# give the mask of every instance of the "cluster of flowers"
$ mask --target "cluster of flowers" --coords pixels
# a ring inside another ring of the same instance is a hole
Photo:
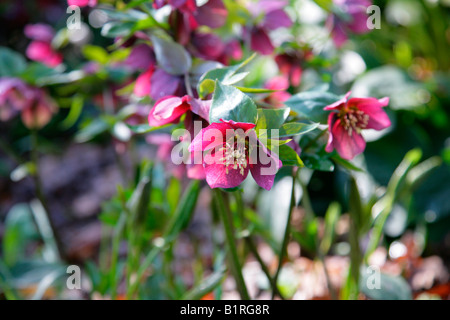
[[[138,74],[134,87],[134,94],[138,97],[150,97],[155,102],[148,116],[148,125],[155,127],[179,123],[183,118],[185,127],[194,139],[188,141],[191,157],[205,153],[215,158],[214,163],[203,160],[201,164],[195,163],[184,166],[171,165],[174,176],[181,177],[185,172],[190,179],[205,179],[212,188],[233,188],[239,186],[250,172],[256,182],[265,189],[270,189],[274,182],[275,174],[282,165],[278,155],[267,148],[256,136],[254,123],[238,122],[234,119],[222,119],[218,122],[210,122],[211,94],[202,100],[194,88],[190,87],[189,74],[173,74],[158,65],[151,38],[143,32],[137,32],[122,45],[132,47],[131,53],[125,62],[129,68]],[[198,7],[196,0],[154,0],[153,5],[155,10],[168,5],[172,9],[168,20],[173,39],[184,47],[193,56],[203,60],[219,62],[226,65],[243,57],[241,38],[253,50],[263,55],[274,54],[274,48],[268,32],[282,27],[287,28],[292,25],[292,21],[284,9],[288,2],[280,0],[262,0],[257,3],[250,2],[247,9],[252,19],[242,28],[240,36],[225,41],[212,31],[226,24],[228,13],[222,0],[210,0]],[[328,120],[329,138],[325,151],[332,152],[335,148],[342,158],[351,159],[365,149],[365,142],[361,134],[364,129],[380,130],[390,126],[390,121],[383,109],[388,103],[388,99],[362,98],[349,98],[349,93],[341,100],[324,108],[330,112]],[[42,89],[33,88],[17,79],[3,78],[0,82],[0,120],[7,120],[17,111],[21,111],[23,121],[29,128],[39,128],[46,124],[56,109],[55,105]],[[291,86],[296,87],[301,83],[302,65],[313,54],[296,49],[284,52],[274,57],[281,75],[268,81],[264,88],[277,91],[266,96],[264,103],[278,109],[291,96],[286,90]],[[327,22],[336,45],[341,46],[347,39],[347,32],[362,33],[367,32],[365,8],[372,3],[367,0],[334,0],[334,5],[339,6],[346,16],[330,15]],[[39,24],[27,26],[25,35],[32,40],[27,50],[27,57],[53,68],[62,63],[64,57],[51,46],[54,32],[50,26]],[[158,156],[170,165],[171,148],[175,145],[170,136],[162,134],[148,135],[148,142],[159,145]],[[96,6],[96,0],[69,0],[67,4],[81,6]],[[194,121],[202,123],[200,133],[194,130]],[[269,167],[276,170],[263,170]]]

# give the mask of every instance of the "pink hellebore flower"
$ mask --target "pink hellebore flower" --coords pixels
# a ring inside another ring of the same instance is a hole
[[[171,123],[178,123],[182,115],[189,112],[196,114],[208,121],[211,100],[201,100],[192,98],[191,96],[186,95],[181,98],[176,96],[167,96],[158,100],[148,115],[149,126],[160,126]]]
[[[20,111],[22,120],[26,127],[39,129],[47,124],[51,119],[52,114],[57,111],[57,106],[53,100],[47,95],[43,89],[32,87],[26,84],[21,80],[17,78],[0,78],[0,121],[7,121]]]
[[[272,78],[265,83],[264,88],[271,90],[277,90],[277,91],[270,93],[263,101],[276,108],[280,108],[284,105],[282,104],[291,97],[291,94],[286,91],[289,87],[289,82],[287,78],[283,76],[279,76]]]
[[[389,101],[387,97],[381,99],[369,98],[352,98],[348,100],[350,93],[349,91],[344,98],[335,103],[324,108],[324,110],[334,111],[328,116],[328,124],[330,133],[328,142],[325,150],[330,153],[335,148],[341,157],[345,159],[350,160],[365,150],[366,143],[361,134],[361,130],[368,129],[382,130],[390,126],[391,122],[388,116],[382,108],[388,105]]]
[[[68,5],[71,6],[73,5],[76,6],[82,7],[89,6],[91,7],[97,5],[97,0],[68,0]]]
[[[55,67],[59,65],[63,60],[63,56],[58,52],[52,48],[51,42],[54,36],[54,30],[50,26],[43,24],[36,24],[32,25],[26,25],[24,32],[27,37],[33,40],[29,45],[26,50],[26,54],[28,58],[35,61],[40,62],[50,67]]]
[[[228,121],[221,119],[221,123],[213,123],[204,129],[193,139],[188,151],[195,152],[204,151],[202,160],[207,182],[211,188],[233,188],[239,186],[246,178],[250,171],[257,184],[267,190],[270,190],[273,185],[276,172],[281,168],[282,164],[277,155],[268,150],[257,138],[253,123],[247,123]]]
[[[269,31],[284,27],[288,28],[292,25],[292,21],[283,9],[287,6],[287,1],[277,0],[261,0],[256,3],[250,3],[248,8],[253,17],[257,19],[262,15],[264,15],[262,21],[250,29],[251,49],[264,55],[268,55],[272,53],[274,49],[274,47],[268,35]]]
[[[357,34],[367,33],[369,30],[367,27],[367,21],[368,17],[366,11],[368,7],[372,5],[372,0],[333,0],[334,4],[341,9],[348,16],[347,20],[335,14],[330,15],[326,23],[331,32],[333,40],[337,47],[342,47],[348,39],[347,34],[351,32]]]

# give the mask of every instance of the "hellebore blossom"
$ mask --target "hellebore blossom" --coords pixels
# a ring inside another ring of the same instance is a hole
[[[207,26],[211,28],[218,28],[225,24],[228,13],[222,0],[210,0],[203,5],[198,7],[195,0],[166,0],[162,1],[155,1],[153,5],[155,8],[159,8],[168,3],[175,9],[169,17],[169,23],[175,31],[175,37],[178,43],[185,45],[189,42],[191,32],[201,26]]]
[[[345,159],[350,160],[365,150],[366,143],[361,134],[361,130],[368,129],[383,130],[391,125],[390,119],[382,108],[388,105],[389,101],[387,97],[381,99],[369,98],[354,98],[348,99],[350,92],[348,92],[344,98],[331,105],[323,109],[332,111],[328,118],[328,124],[330,133],[328,142],[325,151],[332,152],[335,148],[340,156]]]
[[[269,37],[268,33],[273,30],[283,27],[289,27],[292,25],[292,21],[283,9],[287,5],[287,1],[275,0],[262,0],[257,3],[250,3],[248,8],[250,12],[255,19],[259,19],[262,14],[264,19],[249,29],[250,35],[250,43],[251,49],[265,55],[269,55],[274,51],[274,47]]]
[[[60,64],[63,60],[63,56],[55,50],[53,48],[51,44],[52,40],[54,36],[54,30],[49,26],[45,24],[35,24],[33,25],[27,25],[24,30],[25,35],[29,38],[33,40],[29,45],[26,50],[26,54],[28,58],[35,61],[40,62],[50,67],[54,67]]]
[[[20,112],[22,120],[25,126],[31,129],[36,128],[38,129],[46,125],[51,119],[52,114],[57,110],[57,106],[53,100],[45,93],[43,89],[29,86],[19,79],[15,78],[0,78],[0,121],[6,121],[12,118],[16,113]]]
[[[189,147],[190,152],[204,151],[202,160],[207,182],[211,188],[233,188],[239,186],[246,178],[250,171],[257,184],[267,190],[270,190],[274,182],[276,172],[281,168],[282,164],[277,155],[266,148],[261,141],[259,141],[254,130],[255,124],[223,120],[222,118],[220,123],[212,123],[195,136]]]
[[[337,47],[341,47],[348,39],[347,34],[351,32],[357,34],[367,33],[369,30],[367,26],[367,16],[366,9],[373,4],[371,0],[333,0],[335,6],[339,8],[347,17],[343,17],[339,15],[335,14],[330,15],[326,23],[331,32],[333,40]]]
[[[182,115],[189,112],[193,113],[208,121],[209,118],[210,100],[201,100],[192,98],[191,96],[186,95],[181,98],[176,96],[167,96],[158,100],[150,112],[148,118],[149,126],[160,126],[171,123],[178,123]]]

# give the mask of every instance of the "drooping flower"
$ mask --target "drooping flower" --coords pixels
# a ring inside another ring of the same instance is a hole
[[[328,124],[330,133],[328,142],[325,151],[332,152],[335,148],[341,157],[348,160],[352,159],[357,155],[364,151],[366,143],[361,133],[362,130],[367,129],[381,130],[390,126],[391,122],[385,111],[382,108],[388,105],[389,101],[387,97],[381,99],[369,98],[354,98],[348,99],[350,92],[348,92],[344,98],[331,105],[323,109],[332,111],[328,118]]]
[[[254,19],[258,21],[263,14],[263,19],[247,30],[250,34],[250,43],[251,49],[264,55],[268,55],[272,53],[274,49],[273,45],[268,34],[270,31],[275,30],[281,27],[289,27],[292,25],[292,21],[283,9],[287,6],[287,1],[277,0],[263,0],[256,3],[249,3],[248,8]]]
[[[254,129],[256,124],[231,121],[221,119],[221,122],[211,124],[200,132],[193,140],[188,150],[192,152],[204,151],[203,156],[201,160],[204,168],[207,182],[211,188],[233,188],[238,186],[247,178],[249,170],[257,184],[267,190],[270,190],[274,182],[276,172],[281,168],[282,164],[277,155],[266,148],[260,140],[259,142]]]
[[[43,89],[34,87],[28,85],[18,78],[0,78],[0,121],[6,121],[10,119],[20,111],[22,120],[25,126],[31,129],[36,128],[38,129],[46,125],[50,120],[53,113],[57,111],[57,106],[53,100],[47,95]]]
[[[367,33],[369,30],[367,26],[367,19],[368,17],[366,11],[368,7],[372,5],[372,0],[333,0],[334,4],[342,13],[341,15],[335,14],[331,14],[328,18],[326,24],[332,35],[333,40],[337,47],[341,47],[348,39],[347,33],[351,33],[360,34]]]
[[[281,73],[288,79],[291,84],[295,87],[299,85],[301,81],[303,70],[303,63],[313,56],[310,50],[301,51],[297,50],[292,50],[275,56],[275,60]]]
[[[63,56],[53,48],[51,43],[54,36],[54,30],[50,26],[43,24],[36,24],[32,25],[27,25],[24,30],[25,35],[33,41],[27,46],[26,54],[28,58],[35,61],[40,62],[50,67],[55,67],[62,63],[63,59]]]
[[[191,96],[186,95],[180,98],[176,96],[167,96],[158,100],[149,113],[148,120],[150,126],[160,126],[171,123],[178,123],[182,115],[189,112],[193,113],[208,121],[209,116],[210,100],[201,100],[192,98]]]

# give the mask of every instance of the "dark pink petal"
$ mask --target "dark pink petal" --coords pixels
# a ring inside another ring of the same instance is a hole
[[[44,64],[50,67],[55,67],[62,63],[63,59],[63,57],[60,53],[53,51],[47,58],[42,61]]]
[[[212,149],[219,145],[223,144],[226,137],[226,133],[227,129],[233,129],[228,123],[212,123],[206,128],[202,129],[200,133],[198,133],[192,141],[190,145],[188,150],[191,152],[198,151],[202,151]]]
[[[292,24],[292,22],[290,18],[284,10],[280,9],[276,10],[274,10],[267,13],[263,20],[262,25],[263,27],[268,29],[269,30],[274,30],[283,27],[289,28]]]
[[[48,42],[38,41],[32,41],[27,48],[26,53],[27,57],[32,60],[34,60],[40,62],[44,61],[47,58],[52,54],[53,50]]]
[[[138,76],[134,88],[134,94],[135,94],[139,97],[143,97],[149,95],[151,90],[151,78],[153,74],[153,67],[151,67],[145,72]]]
[[[194,16],[199,25],[205,25],[211,28],[218,28],[224,25],[226,21],[228,13],[224,4],[222,0],[209,0],[206,4],[198,8]]]
[[[155,65],[156,61],[154,53],[151,47],[145,44],[139,44],[133,48],[130,54],[126,60],[125,63],[129,66],[135,70],[146,70],[151,67]]]
[[[341,47],[347,42],[348,38],[347,34],[344,28],[344,25],[340,22],[336,22],[333,27],[332,32],[331,30],[333,40],[336,46],[339,48]]]
[[[350,96],[351,92],[348,92],[345,96],[345,97],[334,103],[325,107],[324,110],[337,110],[341,108],[342,106],[346,104],[349,96]]]
[[[353,98],[348,101],[348,106],[355,106],[369,116],[369,120],[368,124],[366,128],[369,129],[381,130],[386,128],[390,126],[391,122],[387,114],[382,108],[389,104],[389,98],[388,97],[379,100],[374,98]]]
[[[250,164],[250,169],[252,176],[258,185],[266,190],[270,190],[272,187],[274,182],[275,176],[278,171],[282,166],[282,163],[278,157],[274,152],[270,152],[259,140],[258,142],[258,152],[262,152],[265,154],[264,159],[266,161],[261,162],[260,155],[258,155],[257,164]]]
[[[90,6],[95,6],[97,4],[97,0],[68,0],[68,4],[69,6],[73,5],[81,7]]]
[[[230,57],[234,60],[241,60],[243,56],[243,53],[241,45],[239,41],[235,39],[233,39],[227,43],[225,50],[225,54]]]
[[[31,39],[46,42],[51,42],[54,36],[54,31],[52,27],[46,24],[39,23],[37,24],[30,24],[25,26],[24,32],[26,36],[27,37]]]
[[[193,53],[197,56],[205,60],[215,60],[223,53],[225,49],[225,45],[222,41],[220,37],[216,35],[211,33],[207,33],[195,32],[192,36],[191,41],[195,49]]]
[[[274,50],[274,48],[268,35],[264,29],[260,28],[253,28],[251,32],[251,49],[260,53],[264,55],[270,55]]]
[[[208,100],[192,99],[190,102],[192,112],[198,115],[204,119],[209,122],[209,114],[212,100]]]
[[[347,132],[341,124],[341,122],[338,118],[334,123],[331,129],[331,135],[333,135],[333,139],[332,142],[334,147],[342,158],[347,160],[351,160],[357,155],[363,152],[365,148],[366,143],[362,136],[354,131],[353,131],[351,135]],[[327,152],[329,149],[327,145]]]
[[[181,98],[174,96],[167,96],[157,101],[152,109],[149,114],[148,119],[150,126],[161,126],[166,124],[178,122],[180,117],[191,108],[188,103],[187,103]]]
[[[357,11],[353,13],[351,13],[352,19],[351,24],[350,22],[347,26],[350,30],[356,34],[362,34],[366,33],[370,31],[367,26],[367,21],[368,17],[366,13],[364,7],[363,9],[364,11]]]
[[[232,120],[228,120],[220,119],[222,122],[227,124],[232,128],[236,130],[238,129],[242,129],[245,133],[246,132],[251,129],[253,129],[256,125],[252,123],[236,122]]]
[[[187,167],[187,174],[188,178],[192,179],[201,180],[205,179],[206,177],[205,171],[203,165],[199,164],[188,164]]]
[[[169,95],[174,95],[179,93],[180,89],[180,85],[182,85],[183,81],[181,77],[168,74],[162,69],[157,69],[153,74],[151,78],[151,87],[150,96],[156,100]]]
[[[244,171],[243,176],[240,172],[240,169],[233,169],[233,166],[229,165],[227,174],[226,169],[227,167],[223,164],[205,164],[204,167],[206,178],[208,185],[212,188],[233,188],[238,186],[244,181],[247,176],[249,171],[247,167]]]

